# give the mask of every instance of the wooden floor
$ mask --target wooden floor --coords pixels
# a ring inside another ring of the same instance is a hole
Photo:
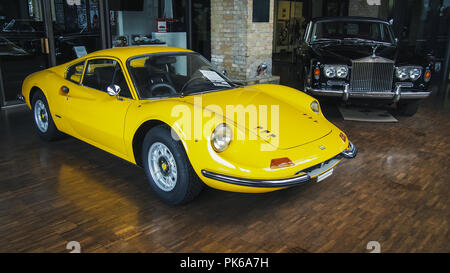
[[[329,119],[342,128],[359,148],[360,152],[356,159],[345,161],[336,168],[333,176],[318,184],[310,184],[268,194],[255,195],[231,193],[207,189],[192,203],[179,207],[166,206],[149,189],[143,170],[73,138],[67,138],[57,142],[47,143],[40,140],[33,128],[31,112],[22,107],[1,111],[0,132],[0,252],[66,252],[67,241],[80,241],[82,252],[367,252],[366,246],[369,241],[379,241],[382,252],[450,252],[449,226],[450,214],[450,111],[437,109],[429,102],[424,102],[417,115],[411,118],[399,117],[399,122],[380,124],[343,121],[336,111],[328,111]]]

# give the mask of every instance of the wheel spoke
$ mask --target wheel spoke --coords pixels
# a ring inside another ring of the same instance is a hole
[[[168,147],[164,144],[160,142],[156,142],[151,145],[148,154],[148,164],[151,176],[156,185],[161,189],[165,191],[171,191],[175,186],[177,182],[177,167],[176,162],[172,153]]]

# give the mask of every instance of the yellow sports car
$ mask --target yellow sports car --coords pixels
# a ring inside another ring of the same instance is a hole
[[[217,70],[202,56],[190,50],[169,47],[140,46],[101,50],[64,64],[32,74],[25,79],[22,89],[23,98],[32,110],[37,131],[44,140],[54,140],[64,133],[75,137],[144,168],[152,188],[162,199],[171,204],[185,203],[198,195],[204,184],[221,190],[251,193],[260,193],[282,189],[310,181],[320,181],[332,174],[334,166],[343,158],[356,157],[357,150],[342,131],[324,118],[317,100],[297,90],[283,86],[264,84],[245,87],[233,82]]]

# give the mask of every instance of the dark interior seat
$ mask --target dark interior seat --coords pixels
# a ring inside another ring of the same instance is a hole
[[[109,66],[107,67],[97,67],[94,71],[94,73],[96,81],[97,89],[99,90],[106,91],[107,87],[112,83],[113,75],[114,75],[115,67]]]

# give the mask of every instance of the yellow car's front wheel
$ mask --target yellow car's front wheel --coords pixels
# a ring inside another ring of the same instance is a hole
[[[148,131],[144,140],[142,149],[143,165],[149,181],[152,188],[158,196],[166,202],[175,205],[185,203],[195,198],[201,191],[203,184],[197,176],[191,166],[181,142],[172,138],[170,128],[163,126],[157,126]]]

